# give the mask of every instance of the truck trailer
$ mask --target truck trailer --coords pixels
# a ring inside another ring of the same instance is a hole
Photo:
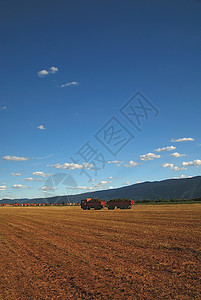
[[[90,210],[92,208],[96,210],[100,210],[105,207],[106,203],[106,201],[100,199],[96,199],[88,198],[87,199],[81,200],[81,208],[84,210]]]
[[[107,201],[107,206],[109,210],[112,210],[116,208],[114,207],[118,208],[123,209],[131,209],[132,205],[134,205],[134,200],[124,199],[115,199]]]
[[[100,210],[105,207],[107,207],[109,211],[110,210],[114,210],[115,208],[126,209],[131,209],[132,205],[136,204],[135,203],[134,200],[126,199],[115,199],[107,201],[107,204],[105,200],[98,199],[86,198],[88,199],[81,200],[81,208],[84,210],[89,210],[92,208],[96,210]]]

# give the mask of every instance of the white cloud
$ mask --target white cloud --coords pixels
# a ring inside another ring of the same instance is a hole
[[[172,138],[171,142],[177,142],[190,141],[195,141],[195,139],[193,138],[178,138],[180,139],[175,139],[177,140],[173,139]]]
[[[1,185],[0,187],[0,191],[5,191],[6,189],[6,185]]]
[[[186,170],[186,168],[185,167],[179,168],[178,166],[174,166],[174,164],[170,163],[165,163],[161,166],[163,166],[163,168],[167,168],[168,166],[171,170],[175,171]]]
[[[58,169],[68,169],[68,170],[83,169],[85,168],[89,169],[93,167],[93,164],[90,164],[85,162],[81,164],[71,163],[65,163],[62,165],[58,163],[59,164],[50,165]]]
[[[79,189],[84,190],[90,189],[88,187],[84,186],[78,186],[75,188]]]
[[[44,186],[40,189],[44,191],[49,191],[57,189],[54,187],[48,187]]]
[[[70,86],[77,86],[80,84],[78,82],[74,81],[73,82],[69,82],[61,85],[60,87],[62,88]]]
[[[78,169],[83,169],[83,166],[78,164],[72,163],[65,163],[62,165],[58,163],[59,164],[50,165],[56,168],[57,169],[67,169],[71,170]]]
[[[91,184],[97,187],[98,186],[102,186],[108,183],[107,181],[101,181],[98,183],[93,183]]]
[[[39,77],[43,77],[49,74],[47,70],[40,70],[42,71],[38,71],[37,73]]]
[[[53,66],[51,67],[47,70],[44,69],[37,72],[38,76],[40,77],[44,77],[48,75],[49,74],[53,74],[57,72],[58,72],[58,68]]]
[[[128,168],[134,167],[138,165],[139,164],[131,160],[126,164],[123,165]]]
[[[77,186],[76,189],[85,190],[95,190],[95,187],[89,186],[90,187],[84,186]]]
[[[1,106],[0,109],[0,111],[3,111],[7,109],[7,106],[3,105],[5,106]]]
[[[187,162],[183,162],[182,165],[183,167],[196,166],[200,166],[201,164],[201,160],[197,159],[197,160]]]
[[[26,188],[30,189],[32,188],[19,184],[14,184],[12,187],[16,189],[28,189]]]
[[[46,128],[42,125],[36,127],[41,130],[46,130]]]
[[[22,176],[22,174],[20,173],[11,173],[12,176]]]
[[[171,178],[173,179],[182,179],[187,177],[184,175],[179,175],[181,176],[173,177]],[[188,177],[186,178],[188,178],[192,177],[190,176]]]
[[[100,183],[92,183],[92,185],[93,185],[95,189],[100,189],[104,187],[104,185],[108,184],[108,181],[103,180],[103,181],[98,182]]]
[[[169,163],[165,163],[162,165],[164,168],[168,167],[172,168],[174,165]]]
[[[58,68],[53,66],[49,68],[49,73],[55,74],[54,73],[58,72]]]
[[[181,154],[177,152],[173,152],[175,153],[170,154],[170,156],[175,157],[179,158],[178,157],[186,156],[186,154]]]
[[[153,153],[147,153],[149,154],[141,155],[140,155],[139,159],[145,161],[152,160],[158,158],[160,158],[160,155],[157,155]]]
[[[94,165],[89,163],[83,162],[85,163],[82,163],[83,168],[91,169],[93,166]]]
[[[153,151],[161,152],[174,150],[177,148],[173,146],[166,146],[168,147],[159,148]]]
[[[23,181],[31,181],[35,180],[31,177],[23,179]]]
[[[103,185],[109,183],[106,181],[101,181],[100,184]]]
[[[109,186],[109,189],[113,189],[113,186]]]
[[[36,171],[37,172],[33,172],[32,175],[44,177],[46,177],[46,174],[44,172]]]
[[[3,158],[4,160],[15,161],[25,161],[30,159],[31,158],[24,157],[10,156],[4,156]]]
[[[120,164],[124,163],[121,161],[115,160],[113,161],[105,161],[109,164],[114,164],[118,167],[122,165]]]
[[[123,185],[130,185],[132,183],[130,181],[126,181],[126,183],[125,181]]]

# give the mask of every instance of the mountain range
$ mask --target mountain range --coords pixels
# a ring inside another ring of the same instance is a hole
[[[201,197],[201,176],[197,176],[195,177],[179,179],[170,179],[159,181],[139,183],[127,186],[106,190],[100,190],[92,192],[88,192],[75,195],[69,195],[57,196],[45,198],[40,198],[26,199],[28,198],[20,199],[2,199],[0,203],[6,203],[11,204],[16,203],[70,203],[79,203],[82,199],[91,198],[97,198],[105,200],[108,200],[120,198],[124,198],[135,200],[136,202],[139,200],[153,200],[164,199],[168,200],[173,199],[192,199]]]

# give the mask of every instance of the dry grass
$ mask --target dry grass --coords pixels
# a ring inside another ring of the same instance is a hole
[[[200,226],[201,204],[192,204],[190,205],[173,205],[135,206],[132,210],[98,211],[83,211],[78,207],[30,207],[20,208],[16,207],[0,208],[0,299],[121,299],[201,299],[200,270]]]

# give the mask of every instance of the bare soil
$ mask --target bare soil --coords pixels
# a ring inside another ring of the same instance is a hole
[[[201,212],[201,204],[178,205],[141,205],[135,206],[130,210],[119,210],[109,211],[105,209],[101,211],[84,211],[79,207],[0,207],[0,299],[103,299],[201,299],[201,266],[200,261],[201,255],[200,234]]]

